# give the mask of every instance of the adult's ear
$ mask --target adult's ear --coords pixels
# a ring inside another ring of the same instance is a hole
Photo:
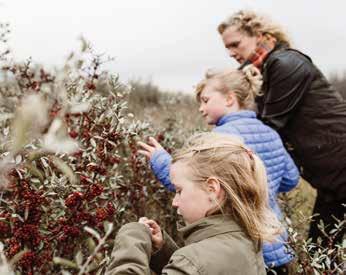
[[[260,33],[257,35],[256,36],[256,42],[258,46],[261,42],[262,42],[264,38],[264,34]]]

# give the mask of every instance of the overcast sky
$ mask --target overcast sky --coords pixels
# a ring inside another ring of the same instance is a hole
[[[31,56],[34,61],[48,65],[61,65],[68,54],[79,46],[77,39],[81,34],[93,43],[97,51],[106,53],[116,58],[110,67],[112,71],[118,73],[124,82],[132,78],[140,78],[152,81],[164,89],[188,91],[200,80],[207,68],[221,68],[236,65],[228,56],[216,31],[217,25],[230,14],[242,8],[252,9],[269,15],[285,27],[297,48],[310,55],[314,61],[328,76],[330,72],[341,72],[346,70],[346,21],[345,16],[346,2],[333,0],[285,0],[252,0],[131,0],[61,0],[57,1],[47,0],[0,0],[0,21],[11,23],[10,45],[17,59],[23,60]]]

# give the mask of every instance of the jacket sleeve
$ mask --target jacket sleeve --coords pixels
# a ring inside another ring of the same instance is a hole
[[[145,226],[137,222],[133,222],[125,225],[120,229],[116,237],[110,263],[105,272],[106,275],[150,275],[151,273],[149,265],[150,257],[152,250],[152,244],[150,234]],[[164,248],[160,250],[159,255],[156,255],[156,260],[161,260],[164,262],[158,263],[162,270],[155,269],[162,275],[198,275],[198,268],[194,265],[192,261],[187,258],[181,253],[171,256],[173,252],[177,247],[175,243],[171,239],[166,236]]]
[[[260,114],[260,118],[277,130],[283,129],[301,102],[304,95],[310,88],[314,75],[313,66],[310,60],[302,54],[292,50],[287,50],[280,53],[264,67],[264,74],[266,75],[265,88],[263,101],[263,109]]]
[[[299,181],[299,171],[289,154],[286,151],[286,157],[285,174],[284,174],[278,191],[281,192],[287,192],[291,190],[295,187],[296,187]]]
[[[157,274],[168,275],[197,275],[201,274],[199,271],[198,265],[193,262],[192,260],[187,257],[184,252],[184,248],[181,250],[166,232],[164,232],[164,245],[159,251],[152,255],[151,259],[150,264],[151,269]]]
[[[150,160],[150,165],[153,172],[155,176],[164,186],[164,187],[170,191],[175,191],[175,187],[174,186],[171,182],[169,173],[172,160],[172,158],[170,154],[165,150],[163,149],[159,149],[161,150],[156,150]]]
[[[167,265],[171,257],[175,251],[179,249],[177,245],[168,234],[164,231],[163,230],[163,235],[164,243],[162,248],[158,251],[153,254],[150,261],[150,268],[157,274],[161,274],[163,269],[165,265]]]
[[[105,273],[107,275],[125,275],[129,274],[134,275],[149,275],[151,274],[149,266],[149,262],[152,249],[152,244],[151,240],[150,233],[144,225],[137,222],[133,222],[125,225],[120,229],[116,237],[110,263]]]

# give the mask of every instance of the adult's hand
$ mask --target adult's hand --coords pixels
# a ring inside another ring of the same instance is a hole
[[[150,231],[151,233],[151,238],[153,246],[156,250],[160,250],[162,248],[163,244],[163,237],[161,229],[159,225],[153,220],[151,220],[145,217],[141,217],[138,222],[145,225]]]
[[[140,142],[136,143],[138,144],[138,146],[142,149],[138,150],[138,153],[143,155],[146,157],[150,160],[156,150],[163,149],[163,148],[161,145],[155,138],[151,137],[150,136],[148,143]]]

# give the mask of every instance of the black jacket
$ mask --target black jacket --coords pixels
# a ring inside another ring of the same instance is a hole
[[[257,98],[258,114],[261,119],[278,131],[285,143],[291,148],[291,152],[296,162],[301,168],[302,176],[323,194],[327,201],[345,199],[346,192],[346,102],[342,97],[329,83],[324,76],[312,62],[310,58],[298,51],[282,46],[277,46],[268,56],[263,64],[262,71],[264,80],[263,87],[263,95]]]

